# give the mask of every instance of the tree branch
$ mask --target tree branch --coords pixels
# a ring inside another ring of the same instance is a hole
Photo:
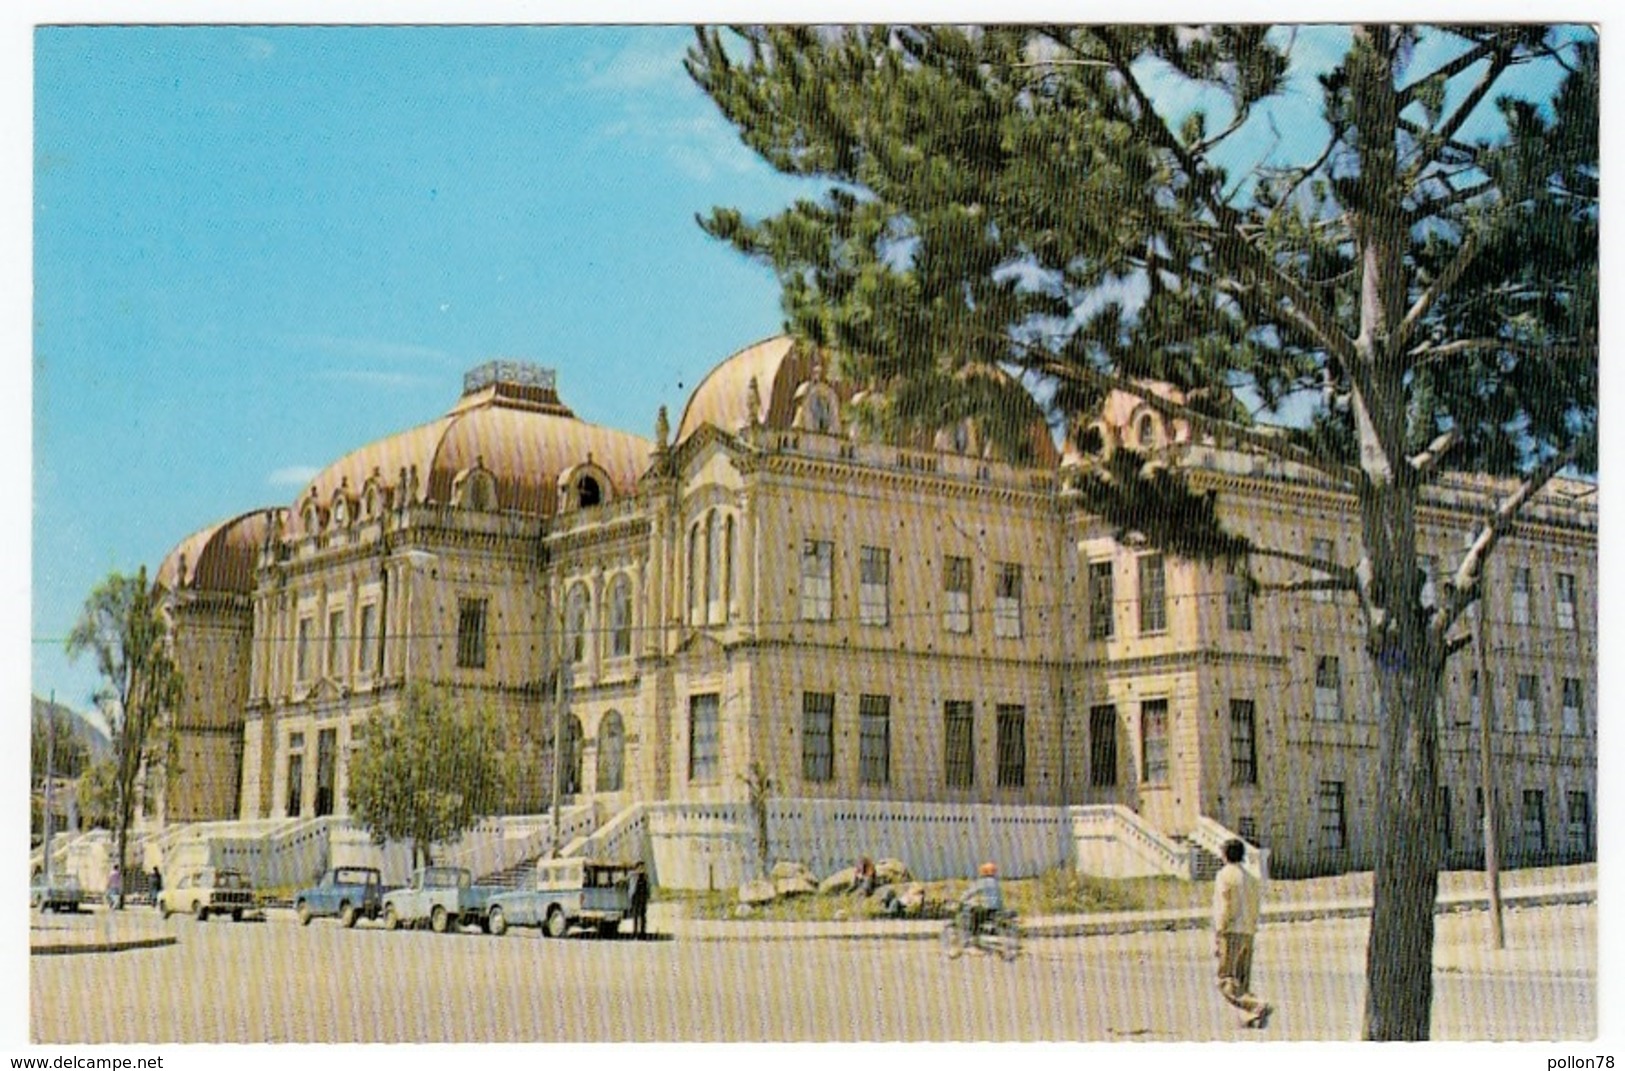
[[[1453,426],[1434,440],[1424,451],[1410,458],[1411,465],[1419,477],[1424,479],[1433,473],[1445,454],[1460,441],[1462,434],[1458,427]]]
[[[1450,143],[1457,132],[1487,95],[1501,76],[1512,63],[1512,55],[1498,42],[1490,42],[1490,54],[1493,58],[1491,65],[1479,82],[1445,122],[1428,137],[1435,143],[1428,153],[1430,157],[1436,152],[1438,147]]]
[[[1430,623],[1430,629],[1440,636],[1450,628],[1478,593],[1484,563],[1501,540],[1511,529],[1525,505],[1559,472],[1596,441],[1597,431],[1594,427],[1567,447],[1536,467],[1519,487],[1501,503],[1474,541],[1447,585],[1447,598],[1441,600]]]
[[[1333,578],[1322,577],[1302,579],[1276,584],[1260,584],[1260,591],[1286,593],[1298,593],[1320,591],[1358,591],[1353,583]]]
[[[1391,352],[1402,351],[1434,304],[1450,290],[1476,258],[1480,249],[1480,244],[1475,233],[1469,230],[1451,261],[1407,313],[1390,340]]]
[[[1494,338],[1474,338],[1454,341],[1437,346],[1425,342],[1411,350],[1408,355],[1411,369],[1419,368],[1466,354],[1485,351],[1514,353],[1520,357],[1541,360],[1558,360],[1596,356],[1596,346],[1554,346]]]
[[[1450,188],[1451,192],[1447,195],[1419,203],[1406,214],[1406,224],[1412,226],[1431,217],[1452,206],[1465,202],[1496,188],[1498,184],[1493,181],[1486,181],[1476,185],[1460,189]]]
[[[1473,48],[1414,82],[1399,91],[1397,106],[1401,110],[1415,100],[1416,95],[1422,86],[1435,79],[1442,78],[1447,80],[1464,71],[1480,61],[1493,55],[1500,46],[1499,42],[1492,39],[1480,42]]]

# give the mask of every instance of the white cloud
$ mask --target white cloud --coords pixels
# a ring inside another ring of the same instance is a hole
[[[267,477],[267,483],[272,486],[302,486],[310,482],[321,471],[319,467],[309,466],[290,466],[275,470]]]
[[[428,386],[438,381],[438,377],[429,377],[415,374],[352,369],[326,370],[317,374],[317,378],[328,380],[356,383],[376,387],[409,387]]]
[[[687,45],[662,28],[653,32],[646,31],[634,33],[629,43],[601,64],[589,64],[584,84],[588,90],[598,92],[635,92],[666,84],[687,84],[687,76],[682,66],[682,58]]]

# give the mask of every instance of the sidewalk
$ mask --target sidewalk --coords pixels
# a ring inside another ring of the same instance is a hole
[[[160,947],[178,943],[173,928],[165,924],[150,907],[135,906],[119,911],[110,911],[98,905],[86,912],[70,915],[30,913],[30,950],[32,955],[54,955],[116,951]]]
[[[687,918],[678,904],[653,904],[650,911],[650,930],[684,940],[707,941],[880,939],[905,940],[936,940],[944,924],[942,920],[853,919],[830,922],[717,921]],[[1105,935],[1162,930],[1205,929],[1210,925],[1210,915],[1201,909],[1174,910],[1031,917],[1021,919],[1023,935],[1030,939]],[[1368,897],[1313,899],[1264,905],[1262,923],[1275,924],[1335,918],[1368,917],[1372,905]],[[1501,898],[1504,908],[1595,903],[1597,883],[1592,879],[1503,890]],[[1442,892],[1436,902],[1436,914],[1489,909],[1487,892],[1458,891]]]

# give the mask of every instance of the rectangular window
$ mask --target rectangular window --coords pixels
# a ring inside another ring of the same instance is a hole
[[[1143,555],[1138,559],[1139,575],[1139,598],[1140,630],[1142,634],[1164,632],[1167,628],[1164,558],[1159,554]]]
[[[1115,707],[1111,705],[1093,706],[1090,711],[1090,783],[1092,787],[1111,787],[1117,785],[1117,720]]]
[[[1257,783],[1255,709],[1253,701],[1232,699],[1230,705],[1232,772],[1232,784],[1249,785]]]
[[[1563,704],[1562,713],[1563,733],[1570,735],[1580,735],[1584,728],[1583,697],[1583,687],[1581,679],[1563,678]]]
[[[808,782],[828,782],[834,780],[833,727],[835,696],[831,693],[809,693],[803,693],[802,740],[803,779]]]
[[[859,621],[864,625],[881,627],[889,625],[889,549],[865,546],[860,551]]]
[[[1233,569],[1225,575],[1225,592],[1226,628],[1230,631],[1250,632],[1252,628],[1252,614],[1251,607],[1252,585],[1250,577]]]
[[[1311,543],[1310,556],[1316,560],[1336,565],[1334,545],[1332,540],[1323,538],[1312,538]],[[1333,601],[1333,591],[1329,589],[1317,589],[1311,592],[1313,600],[1317,602],[1328,603]],[[1330,574],[1321,571],[1318,575],[1320,579],[1331,579]]]
[[[967,701],[947,701],[944,706],[944,733],[945,781],[948,788],[973,788],[975,783],[974,742],[974,716],[972,703]]]
[[[1422,580],[1420,595],[1420,603],[1423,608],[1431,610],[1436,607],[1436,593],[1435,576],[1437,569],[1436,557],[1429,555],[1422,555],[1417,557],[1417,568]]]
[[[310,679],[310,637],[312,621],[311,617],[300,617],[297,626],[296,655],[296,682],[302,684]]]
[[[314,814],[319,817],[333,814],[336,752],[336,729],[319,729],[317,745],[316,788],[314,803]]]
[[[1439,785],[1436,791],[1436,834],[1441,852],[1448,852],[1451,847],[1451,794],[1448,786]]]
[[[968,634],[971,630],[971,594],[972,576],[970,558],[947,556],[944,563],[944,589],[945,593],[944,622],[945,630],[952,633]]]
[[[1536,732],[1539,725],[1538,694],[1538,678],[1533,675],[1518,675],[1517,680],[1517,689],[1515,705],[1517,732]]]
[[[1113,565],[1112,561],[1102,561],[1089,564],[1088,583],[1088,598],[1090,610],[1089,635],[1090,639],[1110,639],[1113,635],[1113,604],[1114,596]]]
[[[1025,711],[1022,705],[1001,705],[997,709],[997,785],[1002,788],[1019,788],[1025,786]]]
[[[1141,705],[1141,722],[1143,783],[1155,785],[1167,784],[1169,768],[1168,749],[1168,701],[1163,699],[1145,701]]]
[[[358,641],[358,669],[361,675],[368,676],[381,672],[378,655],[377,603],[367,603],[360,608],[360,623]]]
[[[859,778],[862,785],[889,785],[890,759],[890,698],[882,695],[861,695],[859,701],[859,745],[860,751]]]
[[[1569,855],[1577,857],[1585,857],[1590,855],[1590,812],[1588,792],[1571,790],[1567,794],[1568,811],[1567,818],[1567,844]]]
[[[1342,720],[1340,680],[1340,666],[1338,656],[1325,655],[1318,658],[1315,675],[1314,714],[1315,720],[1330,721]]]
[[[292,753],[289,757],[286,804],[285,813],[287,817],[297,817],[302,815],[303,753]]]
[[[718,734],[719,696],[716,692],[690,696],[689,739],[689,782],[714,781],[718,774]]]
[[[328,624],[326,670],[329,677],[335,679],[343,679],[342,666],[342,651],[341,642],[343,630],[343,610],[331,610],[328,617]]]
[[[1515,567],[1512,573],[1513,581],[1511,615],[1512,623],[1527,626],[1530,622],[1530,598],[1532,582],[1531,571],[1528,567]]]
[[[1346,826],[1344,806],[1344,783],[1337,781],[1321,781],[1319,786],[1318,809],[1322,848],[1328,850],[1343,850],[1346,846]]]
[[[801,585],[800,612],[802,620],[813,621],[832,621],[832,595],[833,543],[829,541],[806,539],[803,544],[801,563]]]
[[[484,668],[486,664],[486,621],[488,600],[481,598],[459,598],[459,614],[457,656],[457,666],[461,668]]]
[[[1019,638],[1022,634],[1022,567],[1018,564],[1003,563],[999,565],[996,580],[993,629],[995,637],[1006,638]]]
[[[1547,845],[1543,790],[1524,790],[1523,795],[1523,851],[1526,856],[1541,856],[1547,851]]]
[[[1577,613],[1577,589],[1574,574],[1558,573],[1556,577],[1556,589],[1557,593],[1556,616],[1557,628],[1571,630],[1576,629]]]

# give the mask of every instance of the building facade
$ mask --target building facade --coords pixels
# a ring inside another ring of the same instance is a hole
[[[974,421],[942,429],[931,441],[899,446],[858,432],[852,419],[858,388],[826,375],[817,355],[776,337],[727,358],[693,392],[674,432],[661,412],[652,440],[582,422],[562,402],[551,372],[507,361],[477,368],[447,416],[356,450],[322,471],[290,506],[259,510],[188,538],[161,567],[188,686],[175,720],[183,762],[167,793],[169,819],[345,815],[347,767],[357,727],[424,681],[501,710],[514,748],[538,757],[515,808],[541,810],[552,797],[554,739],[562,740],[559,787],[570,801],[595,801],[607,816],[638,801],[739,802],[762,775],[787,799],[1026,805],[1121,804],[1173,837],[1207,817],[1270,849],[1278,875],[1369,867],[1377,774],[1376,696],[1352,595],[1257,593],[1286,577],[1266,558],[1248,575],[1155,552],[1084,511],[1068,492],[1069,475],[1089,458],[1058,453],[1035,405],[1030,448],[1014,463],[982,443]],[[1556,480],[1492,557],[1487,592],[1488,673],[1481,683],[1471,651],[1451,661],[1441,703],[1441,840],[1451,861],[1468,864],[1482,854],[1478,718],[1490,716],[1504,857],[1512,861],[1595,858],[1596,510],[1587,485]],[[1304,470],[1205,444],[1126,394],[1108,399],[1095,428],[1104,452],[1126,443],[1185,469],[1239,535],[1327,560],[1355,561],[1359,531],[1352,496]],[[1426,567],[1450,566],[1504,487],[1459,476],[1432,490],[1422,521]]]

